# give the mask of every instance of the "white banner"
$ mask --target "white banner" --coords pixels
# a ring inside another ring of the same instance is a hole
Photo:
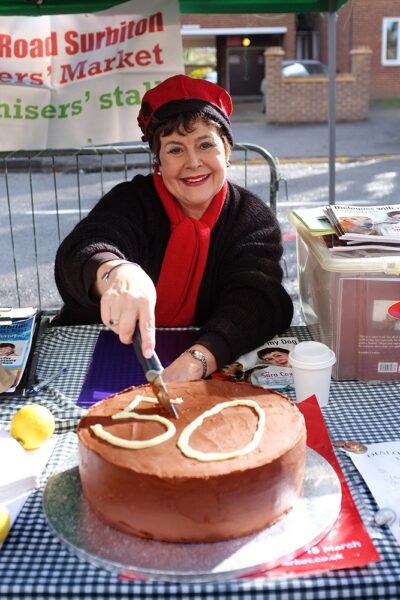
[[[140,141],[141,133],[137,123],[137,116],[143,94],[167,77],[184,72],[178,0],[130,0],[111,9],[91,14],[65,15],[33,17],[0,17],[0,150],[63,148]]]

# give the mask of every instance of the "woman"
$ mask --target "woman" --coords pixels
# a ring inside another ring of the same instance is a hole
[[[2,342],[4,343],[0,343],[0,356],[9,356],[15,354],[16,347],[14,343],[8,342]]]
[[[365,215],[348,215],[340,218],[340,224],[345,234],[346,233],[359,234],[372,235],[376,235],[377,233],[374,227],[374,224],[371,218]]]
[[[281,235],[276,218],[260,199],[244,189],[227,182],[227,171],[233,139],[229,117],[232,110],[231,98],[224,89],[213,83],[178,75],[168,79],[144,94],[138,120],[140,128],[154,155],[155,169],[152,175],[137,175],[132,181],[119,184],[103,197],[86,218],[80,222],[60,246],[56,260],[56,283],[65,303],[54,324],[102,322],[116,333],[123,343],[130,343],[137,323],[141,331],[143,355],[150,358],[155,348],[155,327],[196,325],[200,328],[196,342],[166,368],[163,375],[165,381],[198,379],[205,377],[288,327],[292,317],[292,302],[281,284],[282,272],[279,262],[282,254]]]
[[[289,366],[288,355],[289,357],[289,350],[285,348],[268,348],[260,350],[257,354],[260,359],[272,365],[281,367],[285,367]]]
[[[400,210],[395,210],[387,213],[387,217],[388,216],[390,221],[399,222],[400,220]]]

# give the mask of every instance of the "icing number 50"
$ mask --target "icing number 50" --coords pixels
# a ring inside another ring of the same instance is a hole
[[[185,456],[201,461],[206,462],[231,459],[250,453],[259,445],[265,426],[265,413],[255,401],[247,399],[222,402],[198,416],[195,420],[183,429],[176,444]],[[257,427],[252,440],[242,448],[229,452],[203,452],[193,449],[190,445],[190,436],[202,424],[205,419],[222,411],[228,407],[246,406],[252,409],[257,413],[258,419]],[[101,424],[96,424],[90,427],[95,435],[111,444],[128,449],[139,449],[146,448],[160,444],[173,437],[176,431],[175,425],[167,418],[157,415],[142,415],[133,411],[141,401],[157,404],[156,399],[137,395],[131,403],[123,410],[113,415],[112,419],[121,419],[132,418],[137,420],[156,421],[162,423],[166,428],[165,432],[153,438],[146,440],[128,440],[112,434],[104,430]],[[180,397],[172,401],[178,403],[184,402]]]

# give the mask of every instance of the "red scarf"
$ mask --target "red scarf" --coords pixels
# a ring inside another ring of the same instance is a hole
[[[196,302],[208,255],[211,231],[219,216],[226,197],[227,189],[226,181],[214,198],[200,219],[195,219],[184,214],[178,202],[167,189],[161,177],[154,172],[153,177],[157,192],[171,223],[171,233],[165,253],[157,286],[156,323],[158,327],[188,326],[193,325]]]

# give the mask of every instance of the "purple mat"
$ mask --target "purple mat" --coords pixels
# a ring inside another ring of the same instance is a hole
[[[97,340],[90,365],[77,402],[78,406],[86,408],[110,395],[131,386],[139,385],[146,382],[143,371],[137,359],[132,345],[122,344],[116,334],[110,331],[101,331]],[[168,366],[174,359],[193,343],[196,330],[158,330],[156,334],[156,350],[159,358],[164,367]]]

